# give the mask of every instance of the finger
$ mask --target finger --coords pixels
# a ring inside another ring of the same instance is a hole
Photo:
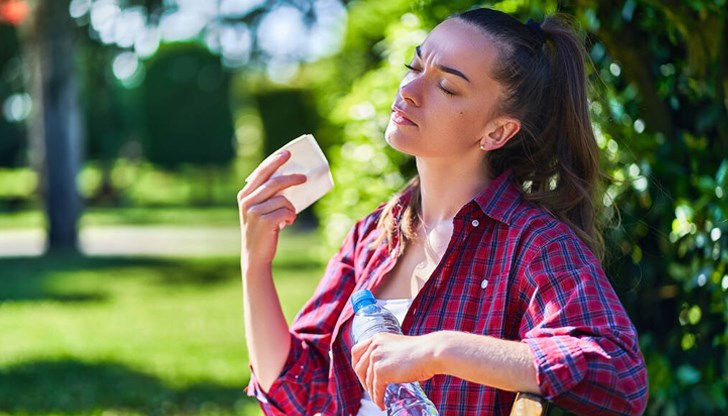
[[[358,378],[363,388],[367,389],[366,379],[367,381],[367,375],[369,368],[369,354],[368,349],[364,349],[359,359],[358,359],[354,368]]]
[[[372,396],[372,400],[381,410],[385,410],[385,406],[384,395],[386,388],[386,384],[382,385],[377,379],[377,377],[375,377],[373,388],[371,395]]]
[[[352,358],[352,366],[354,366],[360,359],[367,349],[370,343],[371,343],[371,339],[367,339],[359,342],[353,346],[351,350]]]
[[[271,178],[262,184],[238,201],[242,203],[244,209],[247,206],[254,205],[272,197],[277,194],[290,187],[302,184],[307,180],[306,176],[302,174],[293,174],[289,175],[281,175],[274,178]]]
[[[366,388],[372,398],[374,397],[374,392],[373,388],[376,375],[376,367],[374,349],[377,347],[373,344],[371,344],[367,351],[368,357],[367,361],[368,361],[366,377]]]
[[[252,230],[259,229],[278,232],[282,229],[284,225],[290,225],[294,223],[297,216],[295,210],[289,201],[282,196],[278,196],[273,200],[266,201],[265,203],[253,207],[241,216],[241,225],[244,230]],[[257,232],[253,231],[253,234],[247,231],[243,231],[247,238],[256,238]]]
[[[387,385],[381,382],[382,378],[378,376],[374,376],[374,380],[372,388],[372,392],[370,393],[372,397],[372,402],[377,405],[380,409],[384,410],[384,395],[387,389]]]
[[[262,219],[266,223],[271,225],[271,229],[275,231],[280,231],[280,224],[286,224],[291,225],[295,220],[296,216],[295,211],[288,208],[281,208],[264,215]]]
[[[259,187],[263,183],[267,181],[279,167],[289,160],[291,155],[289,151],[285,150],[272,157],[268,158],[261,163],[246,180],[247,184],[243,188],[238,196],[238,200],[239,200],[246,196],[251,192]]]
[[[248,209],[242,211],[243,217],[246,222],[254,218],[259,220],[280,209],[286,209],[292,212],[295,217],[295,208],[289,200],[284,195],[277,195],[260,203],[249,207]]]

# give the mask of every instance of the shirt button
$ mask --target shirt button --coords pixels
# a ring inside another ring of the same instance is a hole
[[[487,279],[483,279],[480,285],[482,289],[486,289],[488,285],[488,281]]]
[[[471,222],[471,223],[473,227],[478,227],[479,225],[479,221],[476,219]]]

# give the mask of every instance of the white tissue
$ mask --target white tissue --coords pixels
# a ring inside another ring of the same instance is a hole
[[[308,178],[305,183],[287,188],[281,192],[293,205],[297,214],[311,205],[333,188],[333,181],[328,162],[313,135],[305,134],[287,143],[268,158],[278,154],[282,151],[287,150],[291,153],[291,157],[271,177],[292,174],[303,174]]]

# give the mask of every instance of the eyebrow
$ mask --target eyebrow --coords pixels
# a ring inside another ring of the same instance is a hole
[[[448,73],[455,75],[462,78],[468,82],[470,83],[471,82],[467,76],[465,74],[458,70],[451,67],[446,66],[442,65],[436,65],[437,68],[442,71]],[[422,58],[421,46],[418,46],[415,48],[418,58]]]

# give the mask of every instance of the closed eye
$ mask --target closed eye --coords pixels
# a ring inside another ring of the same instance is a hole
[[[445,94],[449,96],[452,96],[456,94],[441,85],[438,85],[439,89]],[[409,64],[404,64],[405,68],[406,68],[410,71],[417,72],[421,71],[420,70]]]

